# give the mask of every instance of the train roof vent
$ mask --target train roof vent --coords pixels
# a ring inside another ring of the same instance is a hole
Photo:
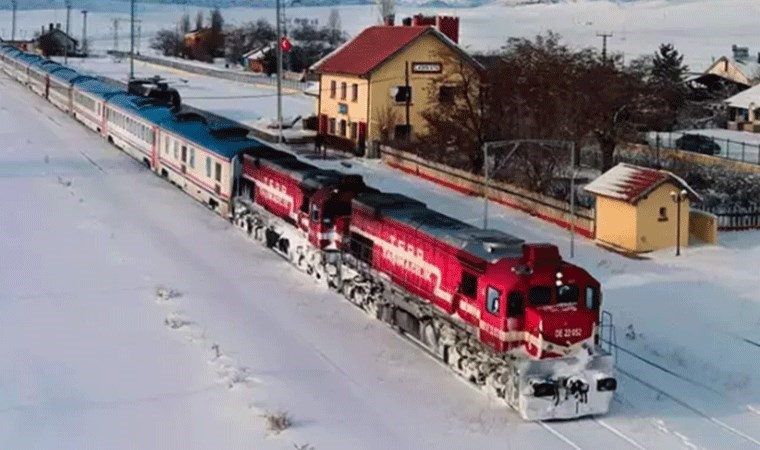
[[[231,124],[223,123],[221,124],[213,124],[209,125],[209,131],[215,138],[220,139],[240,139],[248,136],[249,130],[245,128]]]
[[[424,203],[401,194],[393,193],[373,192],[361,193],[356,197],[357,201],[370,207],[377,210],[411,208],[426,208],[426,204]]]
[[[523,257],[526,263],[534,267],[556,265],[560,263],[561,259],[558,248],[556,245],[545,243],[537,243],[533,244],[525,244],[523,247]]]
[[[208,123],[207,119],[202,115],[194,112],[182,112],[175,115],[176,119],[181,122],[199,122],[204,124]]]

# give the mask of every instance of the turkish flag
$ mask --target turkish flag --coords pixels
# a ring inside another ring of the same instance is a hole
[[[288,39],[286,39],[288,38],[284,36],[281,38],[280,45],[283,52],[287,53],[292,49],[292,45]]]

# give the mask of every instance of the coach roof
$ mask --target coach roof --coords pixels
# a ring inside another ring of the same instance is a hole
[[[122,92],[121,90],[105,83],[97,78],[86,76],[82,76],[82,79],[73,79],[71,80],[77,89],[94,95],[102,99],[106,99],[111,96]]]
[[[208,125],[202,121],[195,120],[189,121],[178,120],[177,118],[172,116],[171,118],[160,123],[160,126],[168,132],[176,135],[226,159],[232,159],[240,153],[244,151],[253,151],[258,148],[267,146],[258,140],[254,140],[238,134],[231,134],[226,136],[223,134],[212,134]]]

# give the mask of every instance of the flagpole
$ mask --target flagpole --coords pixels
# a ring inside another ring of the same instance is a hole
[[[281,144],[283,140],[282,131],[282,98],[281,94],[282,82],[281,78],[283,66],[282,61],[282,50],[281,21],[280,0],[276,0],[276,28],[277,40],[276,44],[277,70],[277,111],[278,133],[278,143]]]

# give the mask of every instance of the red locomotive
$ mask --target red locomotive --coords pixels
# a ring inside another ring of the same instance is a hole
[[[598,346],[601,299],[599,282],[581,268],[562,260],[556,246],[548,244],[526,244],[523,240],[499,231],[479,229],[430,209],[423,203],[399,194],[383,193],[364,184],[361,177],[318,168],[282,152],[244,156],[243,165],[243,194],[237,201],[236,222],[253,235],[378,319],[383,320],[431,352],[459,374],[505,400],[527,420],[567,418],[606,413],[616,386],[610,355]]]

